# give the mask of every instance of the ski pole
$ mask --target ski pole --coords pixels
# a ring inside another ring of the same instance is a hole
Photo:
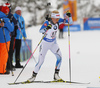
[[[52,4],[49,2],[48,2],[46,8],[45,19],[47,20],[50,21],[50,18],[49,20],[47,19],[51,17],[50,16],[49,6]]]
[[[70,36],[69,23],[69,16],[68,19],[68,37],[69,49],[69,73],[70,83],[71,81],[71,62],[70,49]]]
[[[47,13],[48,15],[50,13],[49,8],[49,7],[51,4],[49,1],[47,4],[47,9],[46,7]]]
[[[12,70],[12,67],[10,62],[9,53],[8,51],[6,39],[4,29],[2,27],[2,29],[4,36],[5,41],[8,54],[8,58],[11,70],[12,76],[14,76],[14,74]]]
[[[31,54],[32,54],[32,52],[29,46],[25,40],[25,39],[19,27],[18,28],[19,30],[22,35],[27,46]],[[33,56],[35,62],[37,63],[35,57]]]
[[[47,30],[42,38],[35,49],[30,57],[23,68],[22,69],[21,71],[14,82],[15,83],[21,74],[28,63],[35,52],[38,47],[42,41],[44,37],[45,37],[48,30]]]

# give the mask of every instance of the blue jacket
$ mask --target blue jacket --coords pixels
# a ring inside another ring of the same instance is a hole
[[[4,23],[5,21],[4,26],[5,27],[1,27],[0,30],[0,43],[4,43],[10,41],[10,31],[11,33],[14,29],[14,25],[9,22],[11,21],[7,18],[7,14],[6,16],[3,12],[0,11],[0,18],[4,19]],[[3,32],[4,29],[4,34]],[[5,34],[5,39],[4,37]],[[6,42],[5,40],[6,37]],[[0,23],[1,23],[1,22],[0,21]]]
[[[22,39],[22,37],[25,37],[26,38],[25,26],[25,22],[23,17],[15,13],[14,16],[17,21],[17,24],[18,26],[16,39]],[[21,33],[20,31],[21,29]]]

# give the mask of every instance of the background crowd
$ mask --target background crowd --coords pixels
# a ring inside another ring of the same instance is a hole
[[[17,67],[18,68],[22,68],[23,67],[20,63],[20,55],[21,41],[23,37],[25,41],[26,38],[25,25],[25,23],[23,16],[22,18],[21,11],[21,7],[17,6],[15,9],[15,11],[13,15],[11,11],[11,7],[10,3],[7,2],[0,6],[0,74],[10,74],[10,71],[15,71]],[[13,60],[13,53],[15,50],[15,67],[12,62]]]

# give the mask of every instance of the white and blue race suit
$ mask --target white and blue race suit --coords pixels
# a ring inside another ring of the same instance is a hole
[[[60,49],[56,41],[56,34],[58,30],[59,23],[63,22],[64,22],[64,19],[60,18],[58,22],[58,23],[54,24],[51,20],[50,22],[46,20],[43,24],[39,31],[41,33],[45,33],[46,31],[46,35],[43,39],[40,46],[39,56],[38,60],[39,58],[38,62],[35,67],[34,72],[37,73],[38,73],[39,70],[44,61],[45,57],[46,54],[48,50],[52,50],[50,51],[55,55],[57,59],[55,69],[60,69],[61,64],[62,60],[62,57]],[[50,28],[47,32],[46,28],[50,23],[52,25],[51,30]],[[71,16],[69,19],[69,23],[72,24],[72,21],[73,23]],[[68,20],[67,19],[65,24],[68,24]]]

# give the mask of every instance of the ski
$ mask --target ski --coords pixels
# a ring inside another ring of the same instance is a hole
[[[70,81],[72,82],[68,81],[57,81],[53,80],[55,81],[33,81],[31,82],[27,81],[21,82],[11,83],[7,83],[10,85],[23,84],[24,84],[37,83],[68,83],[81,84],[90,84],[90,82],[88,83],[74,82]]]

